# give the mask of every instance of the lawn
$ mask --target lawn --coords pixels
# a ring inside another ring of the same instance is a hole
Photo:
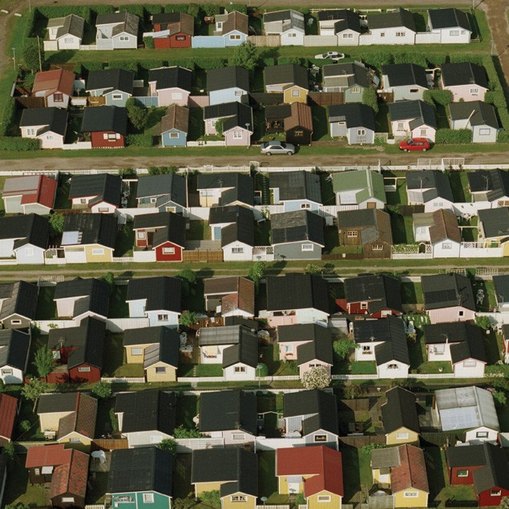
[[[133,253],[134,239],[133,222],[127,222],[117,234],[117,236],[113,256],[115,257],[132,256]]]
[[[350,373],[358,375],[367,374],[376,374],[377,370],[376,369],[376,363],[373,361],[357,361],[351,363],[350,368]]]
[[[207,221],[193,220],[188,222],[189,228],[186,232],[186,240],[190,241],[197,240],[211,240],[211,235],[210,228]]]
[[[411,215],[403,215],[398,212],[398,206],[389,206],[388,211],[390,215],[393,240],[394,244],[410,244],[414,243],[413,224],[413,220]]]
[[[386,192],[387,204],[396,206],[399,205],[407,205],[408,201],[406,185],[406,178],[397,178],[396,187],[396,192]]]
[[[359,495],[365,500],[368,492],[373,483],[371,474],[370,463],[370,454],[369,450],[364,451],[350,446],[342,446],[341,450],[342,454],[342,462],[349,467],[343,470],[343,478],[345,491],[344,500],[347,502],[359,501]],[[362,496],[358,493],[362,491]]]
[[[123,336],[120,334],[107,334],[104,347],[104,363],[102,373],[103,376],[108,377],[143,377],[144,373],[143,364],[126,364],[125,357],[125,352],[123,346]]]
[[[222,364],[200,364],[184,363],[180,363],[178,370],[178,377],[223,377]]]
[[[422,287],[421,283],[413,282],[402,282],[401,284],[402,304],[423,304],[423,296]]]
[[[15,506],[17,504],[33,507],[44,507],[51,506],[48,495],[49,491],[42,485],[32,485],[29,481],[28,476],[28,472],[25,468],[25,455],[17,455],[13,461],[8,463],[8,471],[7,475],[8,481],[5,487],[5,491],[3,499],[3,504]]]
[[[267,344],[269,345],[264,345],[259,348],[261,360],[261,362],[267,365],[268,369],[269,375],[281,376],[288,375],[298,375],[298,368],[295,361],[281,361],[279,358],[279,349],[277,344]]]
[[[53,299],[55,290],[55,285],[49,286],[39,286],[38,300],[36,312],[36,320],[49,320],[57,318],[56,314],[56,305]]]
[[[42,347],[48,345],[48,335],[43,335],[36,331],[33,331],[32,335],[27,365],[26,372],[27,375],[32,375],[37,376],[36,368],[34,364],[35,356],[36,352]]]
[[[269,504],[288,504],[288,496],[278,494],[278,485],[277,478],[275,475],[275,451],[260,451],[257,453],[258,459],[258,479],[259,487],[258,492],[259,498],[264,497],[268,498],[265,502]]]
[[[469,190],[467,173],[463,171],[449,171],[445,173],[448,175],[451,187],[453,193],[454,201],[458,203],[471,201],[471,195]]]

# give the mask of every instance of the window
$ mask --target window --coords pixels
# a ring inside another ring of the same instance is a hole
[[[301,250],[303,251],[301,252],[309,252],[314,250],[314,248],[313,244],[302,244]]]
[[[348,39],[353,38],[353,34],[349,33],[346,33],[342,34],[342,36],[344,39]]]
[[[247,501],[247,497],[244,495],[232,495],[231,497],[231,501],[234,502],[245,502]]]
[[[107,137],[108,141],[114,141],[119,138],[119,135],[115,133],[107,133]]]
[[[29,128],[26,131],[26,132],[28,136],[32,136],[36,134],[35,129]]]
[[[119,39],[121,41],[127,41],[130,39],[126,36],[120,36]]]
[[[143,496],[143,502],[146,503],[154,503],[154,494],[152,493],[144,493]]]
[[[409,491],[411,492],[404,492],[404,497],[407,498],[414,498],[418,497],[418,493],[413,491]]]
[[[232,254],[240,254],[244,253],[244,248],[242,247],[235,247],[233,248],[232,249]]]
[[[458,312],[458,316],[461,317],[465,316],[464,315],[464,311],[462,310],[461,310]]]
[[[168,314],[158,314],[157,316],[157,320],[160,321],[167,321],[168,319]]]
[[[477,363],[476,364],[476,360],[472,359],[468,359],[463,361],[463,367],[467,367],[465,368],[472,367],[476,367]]]
[[[173,132],[173,131],[169,133],[169,138],[172,139],[178,139],[179,137],[179,133],[175,132]]]
[[[317,442],[326,442],[327,440],[327,436],[323,434],[319,434],[321,435],[315,435],[314,437],[314,441]]]
[[[308,209],[310,208],[310,204],[308,203],[302,203],[300,206],[301,209]]]
[[[296,33],[290,33],[289,32],[288,37],[296,37]]]
[[[479,89],[477,88],[471,88],[470,90],[470,94],[473,95],[478,95],[479,91]]]
[[[177,35],[175,39],[177,40],[175,41],[184,41],[186,40],[186,36],[184,35]]]
[[[131,350],[131,355],[134,356],[139,356],[143,355],[143,348],[137,347],[132,347]]]
[[[112,94],[112,99],[115,100],[121,100],[122,98],[122,94]]]
[[[466,470],[458,470],[457,473],[457,477],[468,477],[469,473],[469,470],[465,469]]]
[[[367,310],[368,308],[368,303],[366,302],[361,302],[360,304],[360,308],[363,310]]]
[[[358,236],[358,232],[356,231],[347,231],[347,238],[357,238]]]
[[[172,95],[172,99],[175,100],[181,100],[182,98],[182,93],[180,92],[173,92]]]
[[[87,199],[85,198],[81,198],[80,200],[80,204],[85,204],[87,203]]]
[[[166,367],[156,367],[155,369],[155,373],[158,374],[165,374],[166,372]]]
[[[104,249],[102,248],[96,248],[92,249],[92,255],[96,256],[100,256],[104,255]]]
[[[13,374],[13,370],[10,368],[3,368],[1,371],[2,376],[9,376]]]
[[[78,372],[82,373],[86,373],[91,372],[91,367],[89,366],[81,366],[83,367],[78,367]]]
[[[62,497],[62,502],[65,503],[73,503],[75,502],[75,498],[73,497]]]
[[[61,93],[54,93],[53,98],[54,98],[54,102],[63,102],[63,94]]]
[[[218,30],[222,30],[223,22],[219,21],[216,24],[216,29]]]
[[[383,251],[383,244],[375,244],[372,246],[372,250],[375,251]]]
[[[296,137],[300,137],[304,135],[304,134],[303,130],[297,130],[293,132]]]
[[[460,31],[458,30],[450,30],[449,33],[449,35],[455,37],[453,36],[458,36],[460,35]]]
[[[234,94],[237,97],[241,97],[243,95],[243,91],[241,90],[236,90]]]
[[[360,136],[365,136],[366,134],[366,130],[364,129],[358,129],[357,131],[357,135]]]
[[[398,432],[396,435],[396,439],[399,440],[405,440],[409,439],[409,433],[407,432]]]
[[[20,325],[22,324],[22,320],[20,319],[11,319],[11,325]]]
[[[423,129],[421,129],[420,132],[420,136],[422,137],[426,137],[427,135],[427,129],[425,128]]]
[[[240,35],[234,34],[233,34],[229,36],[230,40],[239,40],[241,39]]]
[[[398,122],[397,126],[397,130],[400,131],[404,130],[404,123],[402,122]]]
[[[392,364],[388,364],[387,368],[392,370],[396,370],[398,369],[398,365],[394,363],[390,363]]]
[[[371,352],[371,347],[369,346],[363,346],[362,349],[362,353],[365,354],[370,354]]]
[[[501,490],[499,489],[493,489],[491,490],[490,491],[490,496],[500,496],[501,494]]]
[[[246,368],[243,366],[237,366],[234,368],[234,372],[237,373],[244,373],[246,372]]]
[[[138,231],[136,234],[137,238],[140,239],[145,239],[146,237],[146,232],[144,231]]]
[[[233,139],[242,139],[243,135],[242,136],[242,131],[238,130],[234,130],[233,133]]]
[[[232,436],[232,440],[238,440],[236,441],[244,440],[244,433],[233,433]]]
[[[163,247],[162,252],[163,255],[174,255],[175,253],[175,248],[173,247]]]
[[[327,503],[331,501],[331,497],[328,495],[319,495],[317,498],[318,502],[321,503]]]
[[[35,468],[34,470],[34,474],[38,476],[40,475],[40,468]]]
[[[385,37],[385,33],[383,32],[381,32],[380,35],[380,37]]]
[[[292,97],[299,97],[300,93],[301,92],[297,89],[293,89],[292,92]]]
[[[479,431],[477,432],[476,433],[476,438],[488,438],[489,436],[489,432],[487,431]]]
[[[482,136],[490,135],[491,131],[491,129],[487,128],[480,128],[479,131],[479,135]]]
[[[150,199],[150,203],[155,203],[157,202],[157,198],[155,197],[151,197]]]
[[[442,249],[448,249],[446,250],[452,249],[452,243],[450,242],[446,242],[442,243]]]

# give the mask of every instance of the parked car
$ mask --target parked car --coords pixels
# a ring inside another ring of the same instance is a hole
[[[407,152],[412,151],[426,151],[431,148],[431,144],[429,140],[425,138],[411,138],[406,140],[401,141],[399,146],[400,150]]]
[[[284,155],[293,155],[296,151],[296,147],[292,144],[279,141],[271,141],[261,144],[261,153],[268,155],[275,155],[279,154]]]
[[[323,60],[326,59],[330,59],[334,61],[340,60],[345,58],[345,54],[335,51],[329,51],[324,53],[315,55],[315,59]]]

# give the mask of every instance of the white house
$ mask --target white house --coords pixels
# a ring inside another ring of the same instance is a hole
[[[439,44],[449,44],[470,43],[471,40],[472,30],[468,14],[455,8],[445,8],[441,9],[432,9],[428,10],[428,29],[431,33],[439,35]]]
[[[454,199],[449,179],[445,173],[437,170],[419,170],[414,172],[407,172],[406,177],[408,201],[409,205],[425,205],[425,213],[431,213],[441,209],[446,209],[453,210]]]
[[[96,41],[97,49],[101,50],[124,49],[136,49],[138,46],[138,33],[140,20],[138,16],[127,12],[115,12],[117,13],[99,14],[96,19]]]
[[[415,37],[417,31],[414,18],[413,13],[400,7],[398,10],[382,13],[367,14],[367,22],[369,31],[367,35],[362,35],[360,39],[360,44],[401,45],[411,45],[415,44]]]
[[[323,36],[332,35],[337,35],[338,46],[355,46],[359,45],[359,40],[361,33],[361,21],[360,16],[356,11],[345,9],[329,9],[318,12],[319,35]]]
[[[304,46],[305,26],[304,14],[292,9],[288,10],[268,12],[263,15],[264,35],[280,35],[280,46]]]
[[[247,15],[237,11],[227,12],[226,10],[224,14],[219,14],[215,16],[215,30],[214,35],[221,35],[225,40],[225,47],[234,46],[239,46],[247,40],[248,34],[249,24]]]
[[[101,213],[110,214],[115,212],[120,205],[121,201],[122,178],[118,175],[103,173],[104,174],[76,175],[71,178],[69,193],[69,199],[71,200],[73,209],[80,209],[96,213]]]
[[[81,45],[84,33],[85,20],[81,17],[74,14],[70,14],[64,17],[54,18],[49,19],[47,24],[48,36],[48,41],[56,41],[56,49],[61,50],[79,50]],[[53,49],[53,45],[47,48],[46,39],[44,42],[45,50]]]
[[[413,229],[415,242],[430,245],[433,258],[457,258],[460,256],[461,242],[461,232],[458,226],[457,218],[453,211],[449,209],[438,209],[433,212],[413,214]]]
[[[20,384],[24,383],[24,375],[26,370],[30,345],[30,334],[19,330],[11,329],[0,330],[0,350],[1,354],[0,361],[0,380],[5,384]]]
[[[484,67],[470,62],[461,62],[455,63],[449,62],[441,65],[441,75],[440,77],[442,88],[451,92],[453,102],[467,101],[484,101],[486,92],[489,90],[488,78]]]
[[[501,129],[494,105],[479,101],[472,101],[466,102],[451,103],[449,107],[452,129],[468,129],[472,131],[472,142],[477,143],[496,143],[498,134]]]
[[[428,90],[430,85],[424,67],[411,63],[401,63],[397,64],[388,64],[382,66],[382,91],[393,94],[393,101],[414,100],[422,100],[425,91]]]
[[[349,145],[358,144],[373,144],[375,140],[375,114],[371,107],[360,103],[349,103],[351,104],[334,105],[328,106],[328,115],[330,134],[333,137],[346,137],[347,141]]]
[[[408,137],[417,138],[425,138],[434,143],[437,126],[435,111],[431,105],[420,100],[404,100],[389,104],[389,112],[391,124],[391,131],[394,138],[404,138]]]
[[[318,175],[311,172],[302,170],[294,171],[288,171],[271,173],[269,179],[269,184],[273,205],[283,205],[283,212],[288,212],[300,210],[318,211],[323,207],[321,194],[320,179]]]
[[[35,139],[39,140],[42,149],[59,149],[63,148],[68,122],[68,114],[66,110],[55,107],[47,107],[45,108],[28,108],[23,110],[19,126],[21,131],[21,137]]]

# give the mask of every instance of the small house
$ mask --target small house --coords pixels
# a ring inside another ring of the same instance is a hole
[[[72,208],[94,213],[114,213],[120,207],[122,182],[120,175],[104,174],[75,175],[70,179],[69,198],[72,203]]]
[[[56,179],[43,175],[30,175],[32,176],[9,177],[5,179],[4,186],[2,192],[2,197],[4,204],[4,209],[6,214],[31,214],[48,215],[54,208],[55,201],[58,184]]]
[[[4,385],[11,384],[23,384],[28,362],[28,358],[31,340],[30,332],[26,332],[14,329],[0,329],[0,379]]]
[[[386,401],[381,406],[381,412],[383,427],[386,439],[386,445],[394,445],[418,443],[419,439],[420,428],[415,397],[413,393],[408,390],[401,387],[394,387],[385,392]]]
[[[373,144],[375,140],[375,115],[373,109],[369,106],[359,103],[350,103],[352,104],[332,105],[328,107],[328,117],[329,129],[331,137],[345,137],[349,145],[360,144]]]
[[[104,69],[89,72],[86,83],[86,90],[90,96],[89,103],[99,105],[125,107],[127,100],[133,96],[134,90],[134,81],[135,75],[133,71],[122,69]],[[94,98],[101,98],[100,100]]]
[[[311,107],[300,102],[294,102],[291,104],[290,115],[284,119],[284,129],[286,142],[296,145],[311,145],[313,133],[313,119]]]
[[[467,172],[468,188],[470,192],[473,202],[489,202],[492,207],[500,207],[509,206],[509,172],[495,169],[493,170],[476,170]],[[485,207],[488,208],[489,204]]]
[[[309,91],[309,86],[308,73],[307,69],[300,65],[296,64],[284,64],[265,67],[263,72],[265,88],[266,93],[274,93],[283,94],[283,102],[288,105],[297,102],[306,104]]]
[[[406,182],[408,201],[409,205],[424,205],[424,213],[431,213],[437,210],[454,210],[453,205],[455,201],[452,191],[451,185],[447,174],[438,170],[418,170],[406,173]]]
[[[88,107],[84,109],[83,117],[81,127],[81,132],[89,136],[92,148],[123,148],[125,145],[125,138],[127,134],[127,111],[125,108],[113,106],[100,106],[98,107]]]
[[[500,247],[502,250],[502,256],[506,256],[509,251],[509,207],[499,207],[491,209],[483,209],[478,211],[478,217],[479,221],[478,230],[478,242],[483,244],[486,247]]]
[[[425,138],[434,143],[437,126],[435,111],[433,107],[429,104],[420,100],[402,100],[388,105],[389,109],[390,123],[392,134],[395,138],[403,138],[407,137],[416,138]]]
[[[322,67],[322,83],[324,92],[339,92],[343,93],[344,103],[361,103],[363,99],[363,95],[365,91],[373,86],[374,73],[361,62],[356,61],[348,63],[327,64]]]
[[[85,20],[81,17],[74,14],[69,14],[69,15],[62,17],[48,19],[47,30],[48,30],[47,39],[48,42],[55,42],[57,47],[50,45],[44,44],[44,49],[69,50],[79,50],[82,43],[85,26]],[[46,43],[46,38],[44,42]]]
[[[43,98],[44,102],[44,107],[53,107],[67,109],[74,90],[74,81],[75,77],[73,72],[59,68],[53,70],[36,72],[32,89],[32,96]]]
[[[249,31],[249,20],[247,15],[237,11],[226,11],[222,14],[215,15],[215,28],[214,35],[223,37],[225,47],[238,46],[246,42]]]
[[[374,347],[377,375],[379,379],[396,379],[400,378],[407,379],[410,368],[410,360],[407,340],[406,335],[396,334],[390,340],[378,345]]]
[[[251,107],[245,104],[238,102],[231,102],[208,106],[203,109],[205,128],[205,134],[210,135],[223,136],[224,140],[225,146],[250,146],[251,142],[251,136],[254,132],[253,111]]]
[[[446,209],[438,209],[433,212],[417,213],[413,213],[413,229],[415,242],[425,246],[429,245],[431,249],[432,258],[459,258],[462,239],[457,217],[452,210]]]
[[[148,75],[149,95],[157,98],[157,106],[161,107],[173,105],[183,106],[188,106],[189,96],[191,92],[193,77],[193,72],[189,69],[178,66],[173,66],[169,67],[162,67],[154,69],[150,69]],[[173,14],[185,14],[183,13],[170,13]]]
[[[0,324],[3,329],[29,329],[36,317],[38,301],[38,289],[37,285],[23,281],[17,281],[13,283],[6,283],[0,284]]]
[[[281,46],[303,46],[305,33],[305,19],[302,13],[293,9],[286,10],[267,12],[263,14],[263,31],[266,36],[279,36]]]
[[[307,324],[281,325],[277,329],[277,341],[279,349],[279,359],[283,361],[294,361],[298,359],[298,348],[302,345],[309,343],[328,343],[332,346],[332,340],[330,328],[315,324],[309,323]]]
[[[13,436],[14,426],[18,412],[18,399],[8,394],[2,393],[0,396],[0,446],[4,446],[12,440]],[[0,487],[4,484],[0,481]],[[1,502],[1,496],[0,498],[0,504]],[[1,475],[0,479],[2,479]]]
[[[359,13],[353,10],[347,9],[327,9],[318,12],[319,35],[323,36],[330,35],[336,35],[338,40],[338,46],[344,45],[355,46],[359,45],[359,39],[362,32],[361,19]]]
[[[200,207],[212,207],[216,205],[222,206],[237,205],[253,207],[254,203],[254,185],[252,177],[248,174],[231,172],[227,173],[213,173],[209,174],[201,173],[197,175],[197,190],[199,193],[199,199]]]
[[[490,104],[480,101],[465,102],[451,103],[449,109],[452,129],[468,129],[472,131],[472,142],[477,143],[496,143],[498,134],[501,129],[494,106]]]
[[[255,283],[246,277],[226,276],[220,277],[204,278],[203,283],[204,287],[205,309],[210,312],[220,314],[224,318],[232,316],[238,316],[246,318],[253,318],[255,314]]]
[[[367,14],[367,20],[369,40],[370,44],[391,45],[411,45],[415,44],[415,38],[417,31],[413,13],[403,8],[386,12],[374,13]]]
[[[192,38],[194,35],[194,17],[184,12],[164,12],[153,14],[152,19],[153,31],[152,37],[155,49],[180,48],[190,48],[192,44]]]
[[[113,13],[98,14],[96,20],[96,45],[98,50],[133,49],[138,49],[138,35],[140,20],[138,16],[125,11],[123,12],[118,11]]]
[[[145,176],[138,179],[138,184],[136,192],[137,208],[153,208],[160,212],[170,212],[183,214],[187,207],[187,201],[186,178],[175,173]]]
[[[59,149],[63,148],[65,138],[68,124],[68,114],[66,110],[62,108],[52,107],[23,109],[19,125],[22,138],[36,139],[40,141],[40,147],[43,149]]]
[[[221,68],[209,69],[207,72],[207,90],[209,98],[209,106],[227,103],[239,102],[247,104],[249,101],[249,72],[246,68],[238,66],[230,66]]]
[[[494,292],[498,311],[503,312],[509,310],[509,275],[494,275],[493,280]]]
[[[308,171],[288,171],[271,173],[269,177],[269,186],[272,205],[283,205],[283,212],[289,212],[299,210],[318,211],[323,207],[320,180],[319,175]]]
[[[161,147],[185,147],[187,144],[187,138],[189,130],[189,109],[184,106],[180,106],[176,104],[172,104],[168,108],[165,115],[161,118],[160,125]]]
[[[336,205],[339,210],[372,209],[370,208],[385,209],[386,198],[383,175],[379,172],[368,169],[364,170],[356,170],[334,173],[332,176],[332,183],[333,189],[336,199]]]
[[[429,85],[426,73],[424,67],[411,63],[402,63],[400,64],[387,64],[382,67],[382,80],[383,90],[393,94],[393,101],[410,100],[422,100],[425,91],[429,89]]]
[[[468,14],[464,11],[454,8],[435,8],[428,10],[428,29],[431,33],[439,35],[439,44],[447,44],[470,43],[473,31]]]
[[[451,92],[452,96],[453,102],[484,101],[486,92],[489,90],[488,78],[484,67],[470,62],[466,62],[454,63],[450,62],[442,64],[441,69],[441,84],[443,89]]]

